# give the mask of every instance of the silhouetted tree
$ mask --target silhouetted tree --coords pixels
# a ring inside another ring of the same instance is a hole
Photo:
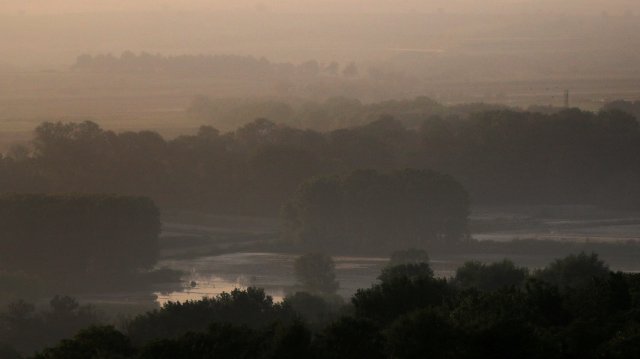
[[[562,289],[569,287],[583,287],[593,282],[595,279],[608,277],[609,270],[605,263],[599,259],[597,254],[593,253],[589,254],[582,252],[577,255],[571,255],[564,258],[556,260],[548,266],[536,273],[536,276],[542,280],[555,285]]]
[[[297,258],[294,264],[294,274],[300,286],[305,290],[311,293],[315,293],[327,295],[331,295],[335,294],[339,287],[339,283],[336,279],[335,268],[335,263],[331,257],[320,253],[310,253]]]

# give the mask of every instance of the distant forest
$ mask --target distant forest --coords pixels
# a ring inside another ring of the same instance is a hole
[[[58,192],[118,193],[149,196],[162,208],[196,209],[228,214],[253,214],[277,216],[283,204],[303,181],[315,176],[341,174],[358,169],[372,169],[384,172],[404,168],[429,169],[453,176],[470,194],[472,204],[593,204],[617,207],[637,208],[640,198],[640,127],[632,115],[616,110],[594,113],[570,109],[549,114],[508,110],[475,112],[464,116],[446,115],[417,119],[412,127],[392,117],[383,115],[370,123],[324,132],[301,129],[264,119],[255,120],[233,131],[223,133],[213,127],[203,126],[195,134],[166,139],[152,131],[114,133],[92,122],[74,123],[44,123],[36,128],[31,144],[14,146],[0,161],[0,185],[4,192]]]
[[[326,75],[351,77],[358,75],[358,69],[355,63],[341,65],[336,61],[321,65],[316,59],[296,64],[286,62],[278,63],[271,62],[263,57],[259,58],[252,56],[230,55],[186,55],[168,56],[157,54],[151,54],[144,52],[137,54],[130,51],[124,51],[119,57],[111,54],[100,54],[96,55],[84,54],[78,57],[72,69],[80,71],[115,72],[151,72],[188,73],[209,76],[247,76],[251,77],[260,76],[289,76],[293,75],[306,76]]]

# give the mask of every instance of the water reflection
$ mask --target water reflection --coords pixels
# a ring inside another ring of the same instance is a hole
[[[224,278],[216,276],[209,277],[199,276],[192,276],[184,282],[185,289],[182,292],[178,291],[167,293],[155,293],[157,297],[157,301],[161,306],[170,301],[178,301],[183,302],[189,300],[198,300],[207,297],[214,297],[223,292],[230,292],[236,289],[245,289],[251,286],[257,286],[255,281],[252,281],[242,274],[236,281],[230,281]],[[268,295],[272,296],[275,302],[282,301],[285,295],[283,290],[277,290],[277,288],[270,288]]]
[[[159,265],[181,270],[189,274],[184,278],[185,288],[183,292],[156,293],[160,304],[172,301],[198,300],[204,297],[213,297],[223,292],[229,292],[237,288],[244,289],[250,286],[264,288],[267,294],[272,296],[275,301],[281,301],[295,283],[293,271],[293,264],[298,255],[292,254],[268,253],[235,253],[194,259],[174,260],[165,260]],[[334,257],[336,264],[336,272],[340,285],[339,294],[347,299],[359,288],[368,287],[375,282],[381,270],[387,262],[388,258],[374,257],[343,257]],[[453,273],[453,269],[449,261],[441,261],[433,260],[432,265],[437,276],[448,277]]]

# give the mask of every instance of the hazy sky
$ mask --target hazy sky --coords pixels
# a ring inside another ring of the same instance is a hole
[[[197,10],[195,9],[294,12],[322,11],[327,12],[349,12],[430,11],[473,12],[503,12],[536,11],[578,13],[599,13],[605,10],[613,14],[640,10],[640,1],[636,0],[365,0],[221,0],[60,0],[1,0],[0,5],[0,12],[7,14],[22,13],[26,14],[47,13],[128,11]]]
[[[389,56],[389,49],[449,49],[465,47],[465,51],[500,51],[528,48],[533,46],[522,39],[535,39],[539,53],[566,49],[567,45],[597,51],[607,44],[621,44],[621,39],[637,39],[635,18],[620,15],[634,14],[640,20],[640,0],[232,0],[0,0],[0,63],[25,67],[40,66],[68,66],[81,53],[120,53],[125,50],[170,54],[228,53],[264,56],[279,61],[303,61],[313,58],[321,61],[384,60]],[[500,38],[503,44],[496,50],[496,44],[469,44],[469,39]],[[482,15],[441,16],[440,14],[509,14],[499,19]],[[551,40],[568,39],[577,39],[568,44],[546,44]],[[566,18],[563,14],[588,14],[596,16]],[[617,46],[622,49],[635,49],[636,42]],[[601,14],[606,11],[611,21],[602,21]],[[607,50],[607,54],[617,55],[615,51]]]

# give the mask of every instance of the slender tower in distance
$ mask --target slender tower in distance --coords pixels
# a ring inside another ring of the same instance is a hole
[[[564,107],[568,109],[570,106],[570,93],[568,89],[566,91],[565,89],[564,100]]]

